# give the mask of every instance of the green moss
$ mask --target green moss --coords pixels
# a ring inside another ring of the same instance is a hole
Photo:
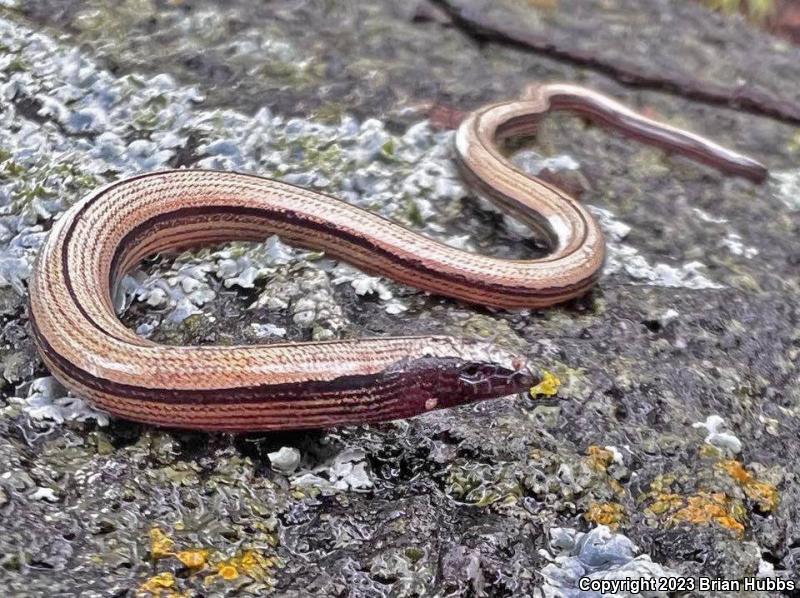
[[[83,189],[88,190],[95,188],[100,183],[94,175],[87,173],[81,169],[79,165],[67,162],[61,162],[53,166],[51,173],[71,182],[73,186]]]
[[[23,176],[27,171],[23,166],[13,160],[0,156],[0,161],[4,162],[0,168],[0,177],[12,179]]]
[[[317,138],[312,136],[306,136],[298,139],[297,142],[304,151],[304,161],[311,166],[324,167],[340,163],[343,158],[343,154],[338,145],[332,143],[324,144]]]
[[[389,138],[383,145],[381,149],[384,156],[389,158],[393,158],[396,150],[396,145],[393,139]]]
[[[159,114],[158,109],[153,106],[145,106],[143,109],[136,113],[131,122],[131,126],[134,130],[143,131],[150,131],[156,128],[159,123]]]
[[[19,56],[15,55],[8,64],[5,70],[10,73],[17,72],[25,72],[30,70],[31,66],[26,60]]]
[[[343,115],[346,114],[347,110],[346,106],[335,102],[328,102],[316,109],[313,114],[313,120],[330,125],[335,125],[340,123]]]
[[[704,0],[704,3],[711,8],[718,11],[728,13],[742,12],[752,19],[757,21],[761,21],[774,14],[777,7],[775,0]]]
[[[447,484],[447,490],[448,494],[460,501],[483,507],[499,502],[506,504],[515,504],[523,495],[523,487],[515,472],[513,464],[503,463],[494,466],[480,463],[463,463],[453,466],[448,475]]]
[[[424,219],[418,205],[414,199],[408,199],[406,203],[406,208],[404,212],[404,215],[411,224],[420,227],[424,225]]]
[[[405,551],[406,556],[412,563],[416,562],[420,560],[425,556],[425,552],[423,549],[416,547],[408,547]]]
[[[314,69],[304,62],[297,63],[281,61],[267,61],[262,67],[259,72],[260,75],[269,80],[276,80],[299,87],[310,85],[317,78],[317,74]]]
[[[187,317],[182,323],[182,327],[190,334],[199,332],[199,331],[203,324],[205,319],[202,314],[194,314]]]

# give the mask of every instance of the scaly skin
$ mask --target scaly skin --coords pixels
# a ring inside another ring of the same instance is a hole
[[[604,255],[603,236],[593,217],[569,195],[516,169],[497,150],[496,139],[533,130],[537,121],[550,109],[572,109],[639,139],[683,153],[734,174],[762,179],[764,167],[699,137],[651,121],[592,91],[565,85],[545,85],[532,90],[526,99],[492,105],[470,114],[455,135],[458,160],[466,179],[488,198],[536,230],[550,243],[551,254],[540,260],[504,260],[468,253],[439,243],[329,196],[256,176],[229,172],[179,170],[144,174],[105,186],[69,209],[55,225],[39,255],[30,286],[30,311],[34,338],[47,366],[65,385],[101,408],[121,417],[163,426],[209,430],[245,431],[314,428],[409,417],[427,411],[521,392],[540,380],[523,358],[485,343],[442,336],[382,338],[232,347],[161,346],[139,337],[120,323],[112,307],[112,292],[122,275],[149,254],[235,239],[257,241],[275,233],[290,243],[322,250],[357,267],[436,294],[495,308],[545,307],[584,294],[598,278]]]

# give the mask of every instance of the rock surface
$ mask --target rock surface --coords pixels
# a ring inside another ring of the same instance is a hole
[[[800,134],[792,124],[667,93],[624,86],[596,69],[515,46],[480,40],[450,22],[440,3],[377,3],[156,1],[0,0],[0,361],[0,587],[13,596],[203,595],[368,596],[574,596],[577,576],[799,577],[800,571],[800,501],[797,459],[800,400],[800,200]],[[37,250],[57,214],[100,183],[143,170],[180,165],[245,170],[324,190],[457,246],[507,257],[539,256],[538,245],[472,195],[454,171],[451,133],[431,129],[420,106],[439,102],[462,108],[515,95],[528,81],[556,78],[589,84],[671,124],[694,130],[766,162],[772,171],[768,182],[757,187],[618,137],[564,115],[547,119],[535,140],[514,155],[519,166],[533,172],[543,168],[590,206],[606,232],[610,249],[606,275],[591,295],[562,307],[528,313],[494,312],[432,297],[281,243],[235,244],[153,259],[127,277],[116,302],[125,323],[161,343],[248,343],[432,331],[479,336],[516,347],[554,373],[560,385],[556,398],[511,398],[388,424],[297,434],[227,436],[162,431],[109,418],[66,392],[48,376],[30,341],[25,304],[26,282]],[[677,0],[614,1],[589,14],[583,0],[536,1],[524,4],[528,20],[557,41],[571,40],[579,30],[605,61],[621,58],[612,31],[634,29],[625,61],[667,77],[688,71],[701,80],[725,85],[756,74],[739,60],[748,47],[762,92],[794,102],[798,50],[742,23]],[[670,41],[656,61],[648,39]]]

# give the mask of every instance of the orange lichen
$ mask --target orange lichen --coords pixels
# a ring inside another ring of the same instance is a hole
[[[154,527],[149,531],[151,559],[156,560],[163,559],[169,557],[175,557],[179,560],[187,567],[191,569],[202,569],[207,563],[210,550],[203,548],[192,548],[176,552],[174,549],[175,543],[167,534],[158,527]]]
[[[217,580],[232,581],[244,576],[252,580],[271,584],[270,571],[280,564],[276,557],[268,557],[258,550],[246,549],[229,558],[215,551],[205,548],[190,548],[178,551],[174,549],[175,543],[167,534],[158,527],[153,527],[149,533],[151,558],[155,560],[174,557],[189,569],[188,576],[189,581],[197,574],[204,570],[211,573],[203,578],[206,585]],[[178,598],[184,596],[176,590],[176,579],[172,573],[167,572],[155,576],[146,581],[139,589],[140,594],[148,593],[167,598]]]
[[[759,504],[762,511],[769,512],[773,511],[777,508],[779,500],[777,489],[771,484],[760,482],[753,482],[744,488],[745,494],[752,500]]]
[[[775,510],[778,505],[778,492],[776,487],[770,484],[757,481],[750,472],[748,472],[740,462],[732,459],[723,461],[718,465],[733,479],[741,486],[746,496],[758,504],[762,511],[770,512]]]
[[[623,485],[617,480],[613,478],[609,478],[608,482],[610,487],[616,494],[621,495],[625,494],[625,489]]]
[[[172,549],[174,545],[174,541],[167,536],[159,527],[154,527],[149,531],[150,541],[150,549],[151,557],[155,560],[165,558],[173,555]]]
[[[661,493],[668,492],[672,487],[676,480],[675,476],[671,474],[660,474],[650,483],[650,489],[651,493]]]
[[[669,520],[674,523],[685,522],[696,524],[709,524],[713,522],[733,531],[738,535],[742,535],[745,528],[740,520],[745,514],[740,504],[732,500],[722,492],[701,492],[695,495],[688,497],[686,506],[677,511]]]
[[[625,515],[624,507],[618,503],[608,502],[610,503],[592,503],[587,511],[583,515],[587,521],[594,523],[608,526],[613,529],[617,528]]]
[[[667,514],[666,524],[689,523],[698,525],[707,524],[719,525],[742,536],[745,530],[747,511],[742,501],[719,491],[700,491],[688,497],[672,492],[674,476],[667,475],[656,478],[650,485],[650,491],[640,497],[640,501],[651,501],[645,510],[649,514],[657,517]],[[761,511],[774,511],[778,504],[778,492],[774,485],[759,481],[738,461],[731,459],[717,462],[716,467],[724,472],[741,487],[746,496],[752,501],[758,504]]]
[[[535,399],[538,396],[543,396],[550,397],[556,395],[561,384],[561,380],[552,373],[544,369],[542,378],[540,382],[529,390],[530,396]]]
[[[248,549],[218,564],[217,569],[215,574],[210,575],[205,578],[205,583],[210,584],[218,578],[221,578],[227,581],[232,581],[243,575],[257,581],[267,581],[269,578],[270,570],[276,566],[275,560],[254,549]]]
[[[151,577],[142,584],[137,590],[137,595],[142,596],[148,595],[163,598],[184,598],[189,595],[176,589],[176,579],[172,573],[166,572]]]
[[[740,462],[735,460],[727,460],[720,463],[720,467],[724,469],[733,479],[743,485],[752,481],[753,479],[752,475],[748,472],[746,470]]]
[[[658,493],[654,494],[654,502],[645,510],[654,515],[661,515],[665,513],[679,508],[684,505],[684,499],[680,495],[672,493]]]
[[[191,569],[200,569],[206,565],[209,553],[209,549],[188,549],[176,553],[175,556],[187,567]]]
[[[230,564],[224,564],[219,567],[218,572],[219,576],[228,581],[236,579],[239,575],[238,569],[234,565]]]
[[[250,549],[243,552],[239,560],[242,569],[245,574],[254,579],[261,580],[265,579],[268,575],[270,570],[275,566],[274,560],[264,555],[259,551]]]
[[[586,452],[590,466],[597,471],[606,471],[613,461],[614,459],[614,454],[607,449],[594,445],[588,447]]]

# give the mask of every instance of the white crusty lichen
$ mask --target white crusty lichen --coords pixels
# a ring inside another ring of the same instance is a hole
[[[600,597],[601,593],[579,588],[579,582],[583,577],[592,580],[622,580],[657,579],[665,577],[676,577],[676,573],[651,560],[650,555],[636,554],[640,551],[626,535],[612,532],[607,526],[600,525],[586,533],[569,528],[552,528],[549,533],[550,551],[542,550],[541,554],[550,561],[541,571],[544,583],[541,589],[544,598],[573,598]],[[646,591],[634,595],[648,597],[667,596],[667,592],[652,592]],[[630,596],[634,594],[624,592],[613,595]]]
[[[694,429],[704,429],[707,433],[705,442],[721,450],[730,456],[734,456],[742,451],[742,442],[729,430],[724,418],[716,414],[713,414],[708,416],[704,422],[698,422],[691,424]]]
[[[330,192],[350,202],[402,220],[446,241],[448,236],[439,222],[457,206],[464,192],[450,157],[450,133],[435,133],[423,123],[398,136],[387,131],[381,121],[372,118],[361,122],[346,116],[336,125],[274,115],[266,107],[251,115],[232,110],[204,109],[202,96],[194,88],[177,85],[169,75],[115,77],[77,51],[10,21],[0,19],[0,93],[9,106],[0,116],[0,131],[4,139],[0,162],[5,174],[0,181],[0,204],[7,214],[0,222],[0,285],[12,285],[22,294],[40,240],[34,234],[45,232],[40,223],[51,221],[79,197],[104,182],[143,171],[169,167],[192,138],[197,146],[189,162],[200,167],[247,171]],[[140,301],[157,314],[158,321],[177,322],[197,313],[216,295],[208,277],[218,276],[227,288],[251,289],[270,275],[263,270],[271,265],[265,252],[253,251],[224,260],[219,254],[199,254],[168,266],[160,280],[136,271],[123,284],[117,307],[124,311],[132,301]],[[399,313],[405,309],[385,282],[355,275],[350,281],[358,293],[376,293],[388,312]]]
[[[770,188],[774,197],[784,204],[790,211],[800,211],[800,168],[780,171],[772,171],[769,180]]]
[[[299,472],[290,479],[293,487],[301,489],[309,489],[329,495],[344,491],[361,492],[368,492],[373,489],[374,483],[367,459],[367,453],[359,448],[346,448],[323,463],[313,469]]]
[[[48,420],[60,424],[69,421],[86,421],[93,420],[103,427],[109,424],[109,417],[106,413],[93,408],[82,399],[69,395],[67,391],[54,377],[49,376],[35,379],[31,383],[26,397],[12,397],[8,400],[12,406],[20,406],[21,410],[34,420]]]
[[[655,262],[644,255],[642,251],[625,241],[631,230],[631,226],[621,221],[611,210],[588,204],[587,209],[595,216],[606,236],[606,260],[604,268],[604,274],[623,274],[636,283],[660,287],[694,289],[717,289],[725,287],[707,276],[705,264],[695,260],[675,265],[662,262]],[[513,158],[515,164],[528,173],[536,175],[545,170],[553,172],[576,170],[581,166],[570,156],[562,155],[546,158],[531,150],[524,150],[517,153]],[[734,255],[751,258],[758,254],[758,250],[744,244],[741,235],[731,230],[721,230],[722,240],[717,244]],[[694,211],[701,220],[711,224],[726,225],[728,220],[715,218],[695,207]],[[519,225],[511,227],[521,236],[530,236],[529,231]]]

